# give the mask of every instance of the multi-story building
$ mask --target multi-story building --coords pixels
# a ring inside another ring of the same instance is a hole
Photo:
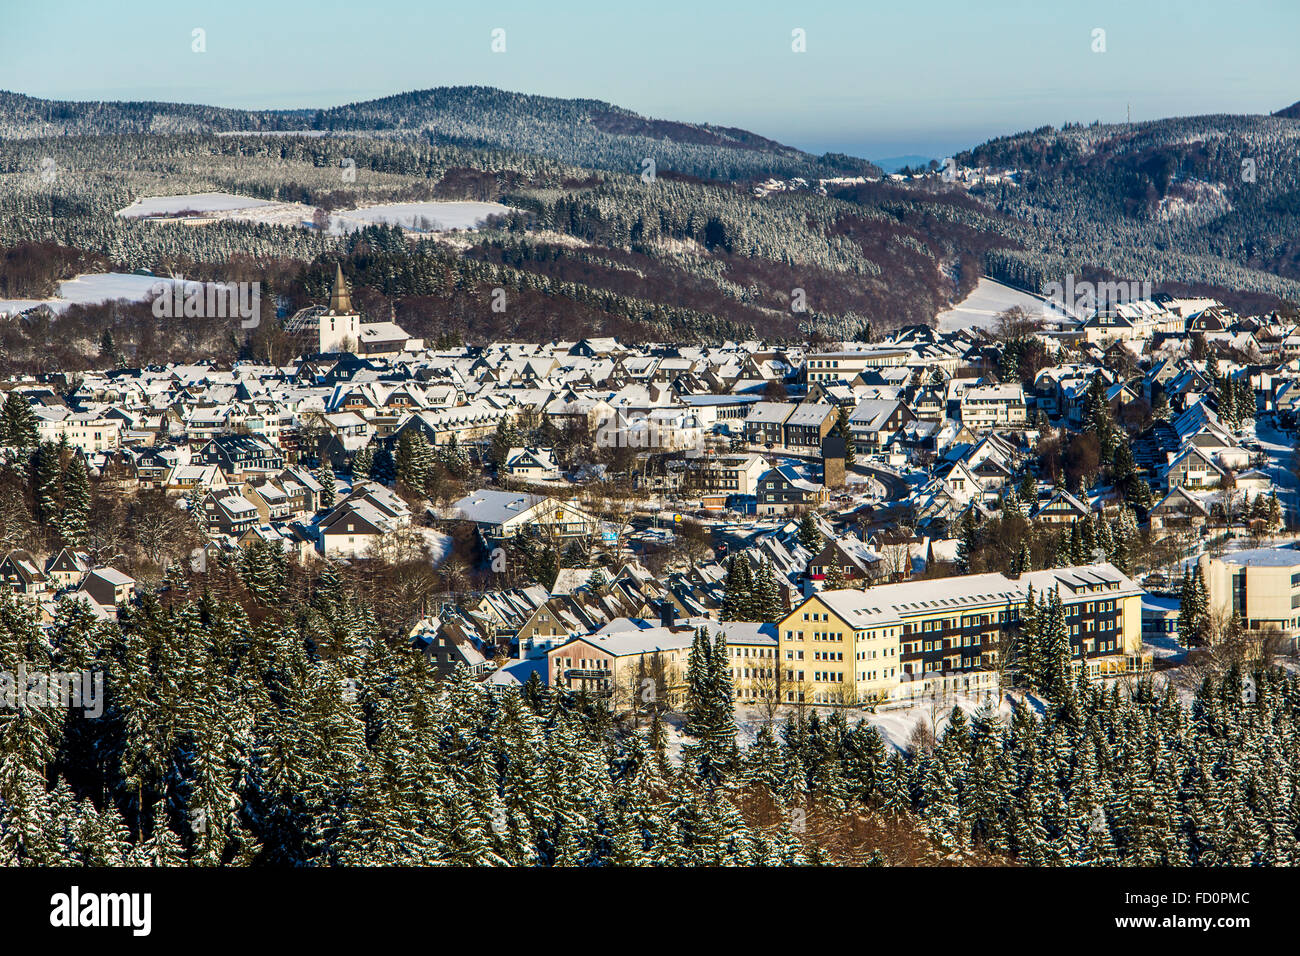
[[[59,442],[64,439],[71,446],[89,454],[96,454],[117,449],[120,445],[120,431],[122,422],[98,413],[86,412],[70,412],[67,408],[44,409],[36,416],[39,438],[43,441]]]
[[[787,464],[764,472],[760,478],[756,501],[757,513],[766,515],[786,513],[799,510],[819,508],[829,500],[829,493],[824,484],[820,481],[805,467],[795,464]]]
[[[646,623],[622,618],[599,631],[567,640],[547,652],[547,683],[607,700],[615,710],[631,707],[635,696],[645,702],[649,681],[654,683],[654,697],[675,707],[684,702],[686,676],[696,627],[703,625],[712,639],[721,634],[726,645],[735,697],[740,702],[759,702],[775,698],[779,691],[777,668],[777,634],[775,625],[741,622],[688,621],[676,626],[638,626]]]
[[[973,429],[1023,426],[1027,420],[1025,394],[1020,384],[1000,384],[998,385],[976,386],[964,390],[960,399],[960,416],[963,424]]]
[[[874,348],[869,350],[816,353],[809,354],[804,366],[808,382],[852,381],[866,369],[906,365],[913,357],[910,349],[894,348]]]
[[[284,460],[277,450],[264,440],[247,435],[227,434],[211,438],[199,448],[196,457],[198,463],[218,466],[227,476],[248,479],[255,476],[268,476],[281,470],[284,466]]]
[[[744,440],[752,445],[782,446],[784,442],[785,436],[784,424],[797,407],[791,404],[772,402],[760,402],[751,407],[744,424]]]
[[[548,651],[546,677],[550,685],[608,700],[614,709],[628,708],[642,689],[641,681],[653,681],[655,697],[670,706],[679,706],[684,698],[684,682],[694,635],[693,627],[670,628],[660,627],[640,628],[631,626],[608,632],[599,632],[572,639]]]
[[[1199,562],[1208,593],[1208,604],[1211,612],[1226,615],[1236,613],[1248,630],[1276,630],[1290,633],[1300,627],[1300,550],[1285,548],[1267,548],[1225,553],[1217,557],[1202,555]]]
[[[936,692],[982,693],[996,689],[999,658],[1010,632],[1017,626],[1031,587],[1037,595],[1056,589],[1065,608],[1072,661],[1095,677],[1139,671],[1150,665],[1141,655],[1142,589],[1111,564],[1099,564],[1028,573],[1015,580],[995,573],[815,593],[779,623],[779,648],[783,701],[843,705],[876,699],[904,699]]]
[[[836,423],[837,414],[835,406],[825,403],[812,403],[796,406],[783,424],[783,439],[785,447],[793,451],[809,453],[820,451],[822,441]]]
[[[688,459],[688,472],[692,475],[691,482],[704,498],[717,499],[715,507],[722,507],[730,496],[752,496],[756,494],[759,480],[769,467],[765,459],[757,453],[739,453],[716,455],[702,455],[694,459]],[[706,501],[706,507],[710,506],[710,502]]]

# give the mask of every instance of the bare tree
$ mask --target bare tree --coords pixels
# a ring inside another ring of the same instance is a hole
[[[192,550],[203,543],[203,538],[191,515],[179,506],[179,502],[160,491],[150,491],[139,494],[128,508],[127,525],[132,539],[148,560],[157,565],[164,566],[189,555]]]

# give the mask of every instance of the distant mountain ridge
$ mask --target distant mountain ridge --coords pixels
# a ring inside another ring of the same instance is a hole
[[[1038,237],[1023,236],[1025,251],[990,263],[994,276],[1034,289],[1088,262],[1121,278],[1213,284],[1298,298],[1300,290],[1300,108],[1292,106],[1273,114],[1213,114],[1131,123],[1052,126],[994,139],[955,157],[959,165],[1016,170],[1016,182],[973,187],[972,194],[1012,218],[1035,226]]]
[[[260,133],[334,133],[421,140],[436,143],[533,153],[573,165],[641,173],[651,158],[656,168],[705,179],[742,180],[773,176],[879,175],[879,168],[864,160],[832,153],[818,157],[743,129],[649,118],[599,100],[545,97],[478,86],[425,89],[326,109],[250,110],[156,102],[80,102],[47,100],[0,91],[0,137],[18,139],[66,135]]]

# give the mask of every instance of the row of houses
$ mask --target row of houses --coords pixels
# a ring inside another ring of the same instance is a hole
[[[97,618],[115,619],[118,605],[131,601],[136,592],[136,583],[133,578],[112,567],[96,565],[88,553],[65,547],[43,561],[26,549],[14,549],[0,559],[0,584],[12,599],[22,601],[35,607],[41,621],[53,620],[59,599],[67,599],[83,603]]]

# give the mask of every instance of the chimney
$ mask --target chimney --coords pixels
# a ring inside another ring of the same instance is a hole
[[[675,625],[676,608],[669,600],[663,600],[660,604],[660,618],[661,626],[668,629],[673,629]]]

